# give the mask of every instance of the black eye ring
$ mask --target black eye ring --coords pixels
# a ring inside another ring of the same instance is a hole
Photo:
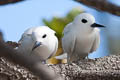
[[[87,23],[87,20],[85,19],[80,20],[84,23]]]
[[[45,34],[41,37],[44,38],[48,35]]]

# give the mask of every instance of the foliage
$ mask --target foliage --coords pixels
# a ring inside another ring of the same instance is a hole
[[[79,8],[74,8],[64,17],[58,17],[56,16],[54,17],[50,20],[43,19],[44,24],[52,29],[56,31],[56,36],[57,36],[59,40],[59,44],[58,49],[55,56],[57,56],[63,53],[62,47],[61,44],[61,39],[63,30],[65,26],[69,23],[73,21],[74,17],[75,17],[79,14],[83,12],[84,11]],[[50,58],[52,59],[48,60],[48,63],[56,64],[59,63],[66,63],[66,62],[65,58],[64,60],[57,60],[54,58]]]
[[[43,19],[44,24],[51,28],[52,29],[56,31],[56,34],[59,40],[62,36],[62,33],[65,26],[69,23],[73,21],[74,17],[83,12],[83,10],[77,7],[78,8],[74,8],[64,17],[59,17],[55,16],[51,19],[53,20],[48,21],[50,20]]]

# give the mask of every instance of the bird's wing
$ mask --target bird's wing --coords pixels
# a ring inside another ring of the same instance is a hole
[[[71,34],[68,33],[63,35],[65,36],[62,38],[62,46],[64,51],[69,54],[70,53],[72,53],[74,49],[76,41],[76,36],[75,35],[71,33]]]
[[[96,31],[95,39],[92,46],[90,53],[92,53],[93,51],[97,51],[96,50],[99,46],[100,42],[100,38],[99,31]]]
[[[21,43],[22,42],[24,38],[24,34],[23,34],[18,42],[20,45]]]
[[[18,47],[18,51],[19,51],[23,53],[30,53],[31,50],[33,45],[32,41],[33,41],[30,34],[23,36],[22,37],[19,41],[19,45],[20,44]]]
[[[25,37],[30,36],[31,36],[32,33],[35,28],[36,30],[36,27],[31,27],[33,28],[30,28],[25,31],[24,32],[21,37],[19,41],[18,42],[20,45],[21,43],[24,39]]]
[[[55,46],[55,48],[51,55],[48,57],[48,59],[55,55],[58,48],[58,41],[56,37],[55,43],[56,41]]]
[[[76,42],[76,36],[75,35],[71,33],[70,35],[69,33],[65,35],[64,36],[62,39],[62,46],[65,54],[66,52],[67,54],[67,59],[68,63],[72,62],[73,59],[72,59],[74,56],[73,57],[75,48]]]
[[[64,29],[63,34],[65,34],[69,32],[70,30],[71,25],[72,27],[72,23],[70,23],[66,25]]]
[[[30,36],[32,35],[30,34],[26,34],[24,33],[21,37],[19,41],[18,42],[20,45],[21,43],[24,39],[25,37]]]

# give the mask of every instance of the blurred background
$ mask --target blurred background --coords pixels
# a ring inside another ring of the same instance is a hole
[[[91,8],[74,1],[70,0],[28,0],[18,3],[1,6],[0,7],[0,28],[1,30],[4,34],[5,41],[13,41],[18,42],[18,41],[25,30],[31,27],[35,26],[39,26],[46,25],[50,27],[55,30],[60,41],[62,35],[61,33],[65,26],[67,24],[73,20],[75,16],[81,13],[82,12],[87,12],[93,15],[96,19],[96,23],[102,24],[106,26],[106,28],[102,28],[100,33],[101,35],[101,41],[99,49],[97,49],[97,51],[89,55],[89,58],[97,58],[109,55],[110,54],[118,54],[120,50],[120,31],[119,27],[120,23],[120,17],[113,15],[108,13],[102,12],[97,11]],[[112,3],[117,4],[115,5],[120,5],[120,1],[118,0],[108,0]],[[62,53],[61,49],[58,53]],[[61,46],[58,47],[61,48]]]

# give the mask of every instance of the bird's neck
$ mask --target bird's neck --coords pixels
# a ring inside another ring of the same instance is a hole
[[[78,33],[89,34],[91,34],[94,30],[94,28],[87,28],[83,26],[84,27],[78,26],[76,27],[76,31],[78,31]]]

